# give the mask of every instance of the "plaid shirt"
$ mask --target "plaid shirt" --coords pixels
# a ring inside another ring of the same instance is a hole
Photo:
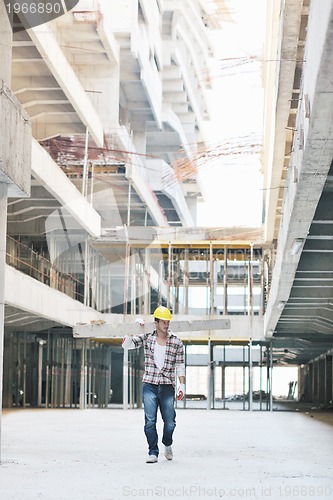
[[[175,365],[184,364],[184,350],[182,342],[176,335],[171,332],[168,333],[168,338],[166,343],[165,358],[164,364],[161,370],[155,365],[154,358],[154,350],[157,337],[156,330],[154,332],[133,337],[132,340],[136,348],[143,346],[144,348],[145,370],[143,378],[143,382],[154,384],[171,384],[175,387]]]

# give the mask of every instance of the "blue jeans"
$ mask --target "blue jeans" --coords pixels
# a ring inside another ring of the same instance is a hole
[[[145,421],[144,431],[146,436],[149,448],[149,455],[154,455],[158,456],[159,452],[158,443],[158,436],[156,427],[157,417],[157,411],[159,407],[164,424],[162,442],[166,446],[170,446],[173,442],[172,437],[176,423],[175,419],[176,415],[174,404],[174,387],[170,384],[161,384],[157,385],[144,382],[142,387]]]

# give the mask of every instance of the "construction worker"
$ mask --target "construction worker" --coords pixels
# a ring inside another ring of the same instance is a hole
[[[155,309],[154,314],[155,330],[151,333],[147,333],[132,337],[125,336],[122,344],[124,349],[133,349],[143,346],[144,350],[145,367],[142,390],[145,420],[144,430],[148,443],[149,455],[145,463],[157,463],[159,454],[158,437],[156,426],[158,409],[159,407],[164,424],[162,442],[164,446],[164,455],[167,460],[173,460],[172,446],[174,429],[176,425],[175,419],[176,415],[174,405],[176,381],[175,370],[179,379],[179,387],[177,393],[177,400],[181,400],[185,395],[185,369],[183,344],[179,338],[169,330],[169,325],[172,318],[171,312],[166,307],[160,306]]]

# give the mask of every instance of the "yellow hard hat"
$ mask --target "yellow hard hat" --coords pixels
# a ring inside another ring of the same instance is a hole
[[[154,318],[170,321],[172,320],[172,315],[170,311],[170,310],[163,306],[160,306],[156,308],[153,314]]]

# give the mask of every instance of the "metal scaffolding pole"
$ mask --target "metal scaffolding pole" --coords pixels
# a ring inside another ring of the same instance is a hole
[[[253,411],[253,374],[252,355],[252,339],[250,339],[248,346],[248,353],[249,373],[249,379],[248,384],[249,382],[249,388],[248,392],[249,396],[249,411]]]
[[[171,269],[172,253],[172,249],[171,242],[169,242],[168,249],[168,265],[167,288],[167,308],[171,309],[170,308],[170,301],[171,295],[170,297],[171,285]]]
[[[23,384],[22,382],[23,388],[23,406],[25,409],[26,404],[26,400],[27,376],[27,332],[24,332],[23,349]],[[38,378],[37,379],[37,385],[38,383]],[[38,377],[38,373],[37,376]]]
[[[208,341],[208,391],[207,406],[207,410],[211,410],[214,406],[214,347],[210,339]]]
[[[223,348],[223,356],[222,375],[222,393],[223,405],[223,409],[226,409],[226,368],[225,364],[226,356],[226,347],[224,343]]]
[[[128,191],[128,196],[127,213],[127,227],[131,226],[130,225],[131,209],[131,192],[132,184],[131,180],[129,180]]]
[[[253,306],[253,245],[251,242],[251,247],[249,267],[249,310],[251,326],[251,338],[249,344],[249,410],[252,411],[253,409],[253,374],[252,351],[253,326],[254,307]]]
[[[158,288],[157,303],[158,305],[161,304],[162,296],[162,289],[163,279],[164,263],[162,259],[159,263],[159,267],[158,284]]]
[[[224,298],[224,305],[223,314],[226,315],[228,314],[228,252],[227,247],[224,247],[224,271],[223,278]]]
[[[245,406],[246,400],[245,396],[246,382],[246,360],[245,351],[246,347],[247,346],[243,345],[243,383],[243,410],[245,410]]]
[[[82,195],[85,196],[87,195],[87,191],[88,165],[88,149],[89,133],[88,128],[86,128],[85,143],[84,159],[83,166],[82,185]]]
[[[129,359],[128,361],[129,355],[129,350],[125,349],[123,351],[123,409],[126,410],[128,409],[128,385],[129,365]]]
[[[90,296],[89,287],[90,278],[89,259],[89,247],[87,241],[85,241],[84,262],[84,305],[90,306],[89,305],[89,294]]]
[[[86,339],[84,339],[82,343],[81,352],[81,360],[80,381],[80,409],[86,409],[87,377],[86,355]]]
[[[260,359],[259,364],[260,368],[260,412],[262,409],[262,345],[260,345]]]
[[[143,272],[143,291],[144,295],[143,312],[145,314],[149,314],[150,312],[150,270],[151,260],[150,249],[146,247],[145,250],[145,254]]]
[[[93,207],[93,203],[94,187],[94,164],[92,161],[91,166],[91,177],[90,194],[90,203]]]
[[[188,315],[189,305],[189,250],[186,248],[184,252],[184,275],[183,279],[184,299],[184,313]]]
[[[45,385],[46,383],[45,392],[45,408],[48,408],[49,404],[49,399],[50,395],[49,392],[50,372],[50,354],[51,350],[50,341],[50,330],[48,330],[47,339],[47,347],[46,366],[46,374]]]
[[[41,408],[42,400],[42,375],[43,355],[43,341],[39,339],[38,346],[38,358],[37,377],[38,381],[37,394],[37,406]]]
[[[129,272],[130,260],[131,250],[129,242],[127,240],[125,250],[125,260],[124,264],[125,268],[124,273],[124,285],[123,306],[123,313],[127,315],[128,294],[128,290],[129,284],[128,280],[129,276]]]
[[[262,255],[261,258],[261,294],[260,299],[261,297],[260,304],[260,314],[263,315],[265,314],[265,284],[266,286],[265,279],[265,270],[264,268],[265,264],[264,255]]]
[[[212,242],[210,242],[209,245],[209,277],[210,297],[210,315],[214,314],[214,268],[213,253],[213,249]]]
[[[270,355],[269,359],[270,369],[270,407],[270,411],[273,411],[273,354],[272,341],[270,344]]]
[[[180,254],[178,251],[177,256],[176,266],[175,279],[175,304],[174,313],[177,314],[179,313],[179,292],[180,272]]]
[[[136,259],[136,253],[134,252],[131,257],[131,314],[135,314],[136,312],[136,263],[135,265]]]

